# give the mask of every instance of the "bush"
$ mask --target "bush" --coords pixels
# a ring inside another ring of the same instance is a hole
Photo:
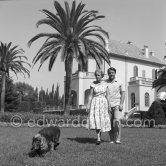
[[[4,112],[6,113],[0,114],[0,122],[6,122],[10,123],[14,118],[14,122],[18,122],[23,124],[26,123],[34,123],[40,125],[53,123],[54,124],[86,124],[86,116],[79,116],[63,115],[47,114],[35,114],[26,112],[16,113]]]
[[[155,123],[156,124],[151,124],[150,127],[154,127],[154,125],[162,125],[166,124],[166,119],[164,111],[162,107],[161,102],[160,100],[155,100],[151,105],[148,111],[148,112],[145,113],[143,119],[147,119],[151,120],[154,119]]]
[[[86,111],[86,109],[78,109],[74,110],[70,110],[70,115],[78,115],[87,116],[88,114]]]
[[[30,102],[28,101],[23,101],[19,104],[18,111],[19,112],[30,112]]]

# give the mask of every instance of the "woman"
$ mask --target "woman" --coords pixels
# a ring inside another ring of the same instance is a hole
[[[111,130],[110,115],[109,117],[108,108],[108,103],[106,97],[106,93],[107,83],[103,81],[102,80],[102,79],[104,75],[102,71],[100,70],[96,70],[95,73],[96,81],[93,82],[90,87],[90,93],[89,100],[87,106],[87,111],[89,114],[89,119],[88,128],[91,129],[95,129],[97,134],[97,140],[96,144],[99,145],[101,142],[101,132],[107,132]]]

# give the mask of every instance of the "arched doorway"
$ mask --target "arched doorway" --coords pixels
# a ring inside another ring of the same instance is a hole
[[[76,108],[77,104],[77,95],[76,91],[72,90],[71,93],[71,98],[70,105],[73,107],[71,108]]]
[[[135,93],[131,93],[131,108],[135,107]]]
[[[85,90],[84,97],[84,104],[85,106],[88,102],[89,97],[90,93],[90,89],[86,89],[88,90]]]

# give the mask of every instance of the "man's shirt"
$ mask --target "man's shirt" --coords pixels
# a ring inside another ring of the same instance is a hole
[[[118,105],[120,105],[121,96],[121,92],[124,92],[125,90],[125,88],[123,84],[115,79],[111,82],[108,80],[106,81],[108,85],[108,93],[109,105],[110,107],[114,107]]]

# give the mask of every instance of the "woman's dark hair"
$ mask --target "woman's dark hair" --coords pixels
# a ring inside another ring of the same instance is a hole
[[[116,73],[116,69],[112,67],[110,67],[107,71],[107,73],[112,70],[113,71]]]

